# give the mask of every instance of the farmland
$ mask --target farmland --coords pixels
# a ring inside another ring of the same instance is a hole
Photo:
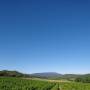
[[[68,82],[54,82],[56,81],[52,82],[46,81],[34,80],[30,79],[32,80],[28,79],[30,80],[26,79],[18,78],[13,78],[7,77],[9,78],[2,77],[4,78],[0,78],[0,90],[90,90],[90,83],[82,83]]]

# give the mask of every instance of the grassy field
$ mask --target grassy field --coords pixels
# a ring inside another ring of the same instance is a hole
[[[90,90],[90,84],[88,83],[82,83],[68,82],[56,82],[54,81],[55,82],[51,81],[53,82],[47,81],[41,80],[43,81],[37,80],[28,79],[14,78],[0,78],[0,90]]]

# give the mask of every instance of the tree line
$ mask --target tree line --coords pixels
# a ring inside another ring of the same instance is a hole
[[[75,79],[76,82],[81,82],[86,83],[90,83],[90,74],[86,74],[86,75],[81,76]]]

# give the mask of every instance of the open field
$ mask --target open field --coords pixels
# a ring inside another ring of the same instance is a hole
[[[88,83],[82,83],[68,82],[70,83],[66,82],[54,82],[56,81],[52,82],[46,81],[42,80],[44,81],[36,80],[27,79],[29,80],[25,79],[17,78],[0,78],[0,90],[90,90],[90,84]]]
[[[61,79],[63,80],[57,80],[47,79],[35,78],[24,78],[22,79],[31,80],[35,80],[42,81],[53,82],[57,83],[62,82],[67,82],[68,83],[72,81],[65,80]]]

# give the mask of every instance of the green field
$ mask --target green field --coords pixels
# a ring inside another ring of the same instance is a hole
[[[45,81],[36,80],[32,80],[28,79],[30,80],[18,78],[0,78],[0,90],[90,90],[90,84],[88,83],[81,83],[67,82],[56,82],[58,83]]]

